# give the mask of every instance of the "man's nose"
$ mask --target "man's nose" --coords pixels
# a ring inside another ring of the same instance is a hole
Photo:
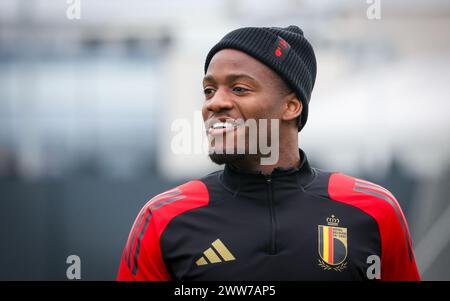
[[[230,97],[231,96],[226,93],[225,89],[218,89],[211,98],[207,101],[206,108],[208,111],[217,112],[215,113],[220,112],[228,110],[231,110],[233,107],[233,103]]]

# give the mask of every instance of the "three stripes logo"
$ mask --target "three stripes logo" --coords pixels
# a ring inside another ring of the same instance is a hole
[[[223,261],[232,261],[236,259],[229,249],[226,247],[220,239],[216,239],[211,245],[211,247],[210,247],[203,252],[203,256],[202,256],[196,261],[196,265],[199,266],[207,265],[208,264],[219,263]]]

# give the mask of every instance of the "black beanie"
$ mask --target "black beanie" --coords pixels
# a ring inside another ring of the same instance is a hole
[[[240,28],[229,33],[222,38],[208,53],[205,63],[204,70],[206,74],[210,62],[213,56],[219,51],[226,48],[236,49],[244,52],[260,61],[276,72],[296,93],[303,105],[302,112],[299,121],[298,130],[300,131],[306,123],[308,114],[308,106],[312,90],[314,86],[316,74],[316,61],[313,48],[303,35],[303,31],[297,26],[292,25],[286,28],[272,27],[250,27]]]

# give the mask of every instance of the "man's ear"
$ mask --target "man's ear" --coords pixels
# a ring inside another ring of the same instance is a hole
[[[302,103],[298,98],[295,93],[296,92],[292,92],[285,97],[284,108],[282,119],[283,120],[287,121],[297,119],[300,115],[302,111],[303,107]]]

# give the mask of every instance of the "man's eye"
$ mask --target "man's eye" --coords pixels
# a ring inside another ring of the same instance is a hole
[[[239,93],[243,93],[248,91],[248,89],[241,87],[235,87],[234,86],[233,91]]]
[[[205,88],[204,91],[204,95],[207,96],[213,93],[214,91],[214,89],[210,88]]]

